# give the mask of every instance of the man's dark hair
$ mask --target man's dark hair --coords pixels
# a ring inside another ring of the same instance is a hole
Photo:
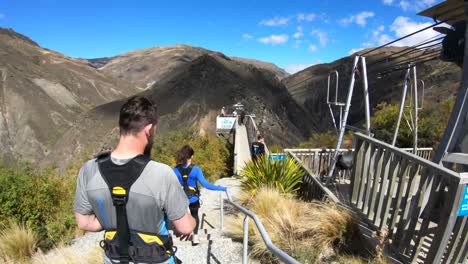
[[[180,164],[185,164],[189,158],[190,159],[194,154],[194,150],[189,145],[185,145],[178,151],[177,156],[177,163]]]
[[[150,100],[144,97],[140,96],[134,96],[129,99],[122,107],[120,111],[119,122],[120,134],[122,135],[135,134],[139,132],[146,126],[150,124],[156,125],[158,121],[157,108]]]
[[[263,135],[258,135],[257,138],[257,140],[260,140],[264,138]]]

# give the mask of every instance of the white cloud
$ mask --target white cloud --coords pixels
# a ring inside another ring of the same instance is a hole
[[[304,41],[300,39],[298,39],[294,42],[293,47],[293,48],[298,49]]]
[[[243,39],[248,40],[252,39],[254,37],[252,35],[248,34],[243,34],[242,37]]]
[[[310,44],[308,49],[310,52],[314,52],[318,50],[317,46],[313,44]]]
[[[399,16],[394,21],[390,27],[390,31],[392,31],[395,35],[398,38],[402,37],[433,24],[429,22],[423,23],[419,23],[414,21],[407,17]],[[421,42],[433,37],[439,34],[439,33],[429,28],[429,29],[425,30],[410,37],[404,39],[395,43],[394,46],[409,46],[414,45]]]
[[[284,68],[288,73],[293,74],[303,70],[307,68],[316,64],[318,63],[310,63],[308,64],[292,64],[288,65]]]
[[[259,38],[258,41],[265,44],[277,45],[286,43],[288,41],[289,37],[288,35],[284,34],[280,35],[271,35],[267,37]]]
[[[0,14],[0,19],[3,19],[7,16],[5,14],[1,13]]]
[[[404,11],[418,12],[435,4],[437,0],[421,0],[413,1],[405,0],[401,0],[396,4]],[[384,4],[391,5],[394,1],[392,0],[383,0]]]
[[[327,33],[319,30],[313,30],[312,33],[313,36],[317,37],[321,45],[321,46],[325,46],[328,42],[328,38]]]
[[[290,18],[282,17],[275,17],[275,18],[263,20],[259,22],[259,25],[266,26],[282,26],[286,25],[290,22]]]
[[[363,50],[363,48],[359,48],[355,49],[351,49],[348,53],[350,55],[351,55],[359,51]]]
[[[297,19],[300,23],[302,21],[306,21],[310,22],[314,20],[317,16],[317,15],[312,13],[308,14],[301,13],[297,15]]]
[[[372,34],[370,38],[367,42],[362,43],[362,46],[365,47],[373,47],[382,45],[387,43],[394,39],[393,38],[387,34],[384,33],[385,29],[385,26],[381,25],[374,30],[373,29]]]
[[[298,26],[297,29],[298,30],[294,33],[293,37],[297,39],[301,38],[304,34],[303,35],[303,30],[302,26]]]
[[[294,33],[293,37],[297,39],[302,37],[303,36],[303,32],[297,31],[299,32]]]
[[[376,29],[372,30],[372,34],[369,36],[367,41],[363,43],[362,42],[361,48],[356,48],[352,49],[349,51],[349,55],[353,54],[365,48],[367,48],[379,46],[387,43],[394,39],[389,35],[385,33],[385,26],[381,25],[376,28]]]
[[[351,23],[355,23],[360,26],[363,27],[366,25],[367,21],[367,19],[375,16],[374,12],[364,11],[354,15],[352,15],[348,17],[341,20],[340,21],[341,24],[347,26],[345,25],[349,25]]]

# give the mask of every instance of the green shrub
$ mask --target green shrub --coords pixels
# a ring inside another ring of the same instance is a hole
[[[300,143],[299,148],[336,148],[338,137],[336,133],[331,131],[327,131],[329,132],[321,133],[317,133],[312,135],[307,141]],[[350,148],[352,145],[352,134],[353,133],[349,132],[345,135],[342,147],[345,148]]]
[[[277,188],[282,193],[294,194],[300,189],[304,172],[300,164],[298,164],[295,160],[288,157],[282,161],[269,160],[267,156],[260,156],[255,163],[253,160],[246,164],[241,174],[246,177],[242,183],[242,188],[253,193],[254,193],[261,187]]]
[[[200,135],[194,131],[186,130],[185,131],[167,132],[157,135],[155,141],[152,152],[152,156],[154,160],[173,166],[176,166],[176,153],[183,145],[188,144],[193,148],[195,152],[193,162],[201,168],[207,180],[212,182],[222,177],[228,176],[230,169],[231,158],[228,144],[225,139],[210,134]]]
[[[431,147],[436,148],[440,141],[451,113],[454,103],[454,98],[449,98],[441,103],[432,105],[426,104],[425,108],[419,112],[418,131],[418,146],[423,147]],[[374,115],[371,120],[373,130],[376,138],[388,143],[392,142],[399,111],[399,104],[389,104],[384,102],[376,106]],[[413,147],[413,133],[412,133],[403,117],[401,121],[396,145],[399,147]],[[405,108],[404,112],[407,117],[410,118],[410,112],[408,108]]]
[[[284,150],[281,146],[277,145],[270,145],[272,146],[268,146],[268,149],[270,153],[282,153]]]
[[[27,165],[23,165],[24,169],[15,169],[0,167],[0,203],[0,224],[5,225],[11,220],[17,223],[23,223],[37,234],[39,239],[38,246],[43,249],[48,249],[57,244],[63,241],[67,242],[73,238],[76,224],[74,218],[73,205],[75,186],[75,177],[60,177],[51,170],[32,171]]]

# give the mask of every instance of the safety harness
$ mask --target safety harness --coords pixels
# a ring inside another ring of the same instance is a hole
[[[188,183],[188,177],[191,172],[193,168],[193,165],[189,165],[188,167],[184,168],[184,165],[180,164],[176,166],[176,167],[182,176],[183,182],[183,189],[187,197],[190,198],[196,196],[200,196],[199,190],[197,187],[189,186]]]
[[[128,263],[131,259],[133,262],[156,263],[160,263],[166,261],[175,254],[170,236],[143,232],[129,229],[126,207],[129,198],[130,188],[137,180],[150,160],[149,157],[142,155],[137,156],[123,165],[117,165],[113,163],[110,157],[110,153],[105,153],[98,156],[97,161],[99,170],[103,178],[108,185],[116,212],[117,222],[117,229],[105,229],[104,240],[101,241],[100,246],[104,249],[106,256],[110,259],[117,259],[122,263]]]

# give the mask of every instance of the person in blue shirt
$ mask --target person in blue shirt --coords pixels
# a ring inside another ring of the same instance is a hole
[[[228,189],[226,187],[214,185],[210,183],[206,180],[200,167],[196,166],[192,162],[194,151],[189,145],[184,145],[177,153],[177,165],[173,169],[179,180],[189,201],[189,206],[192,217],[196,219],[196,225],[192,239],[192,244],[195,245],[199,244],[198,232],[199,226],[199,220],[198,211],[200,207],[200,203],[199,198],[200,195],[197,183],[199,182],[204,187],[210,190],[217,191],[225,191]]]

